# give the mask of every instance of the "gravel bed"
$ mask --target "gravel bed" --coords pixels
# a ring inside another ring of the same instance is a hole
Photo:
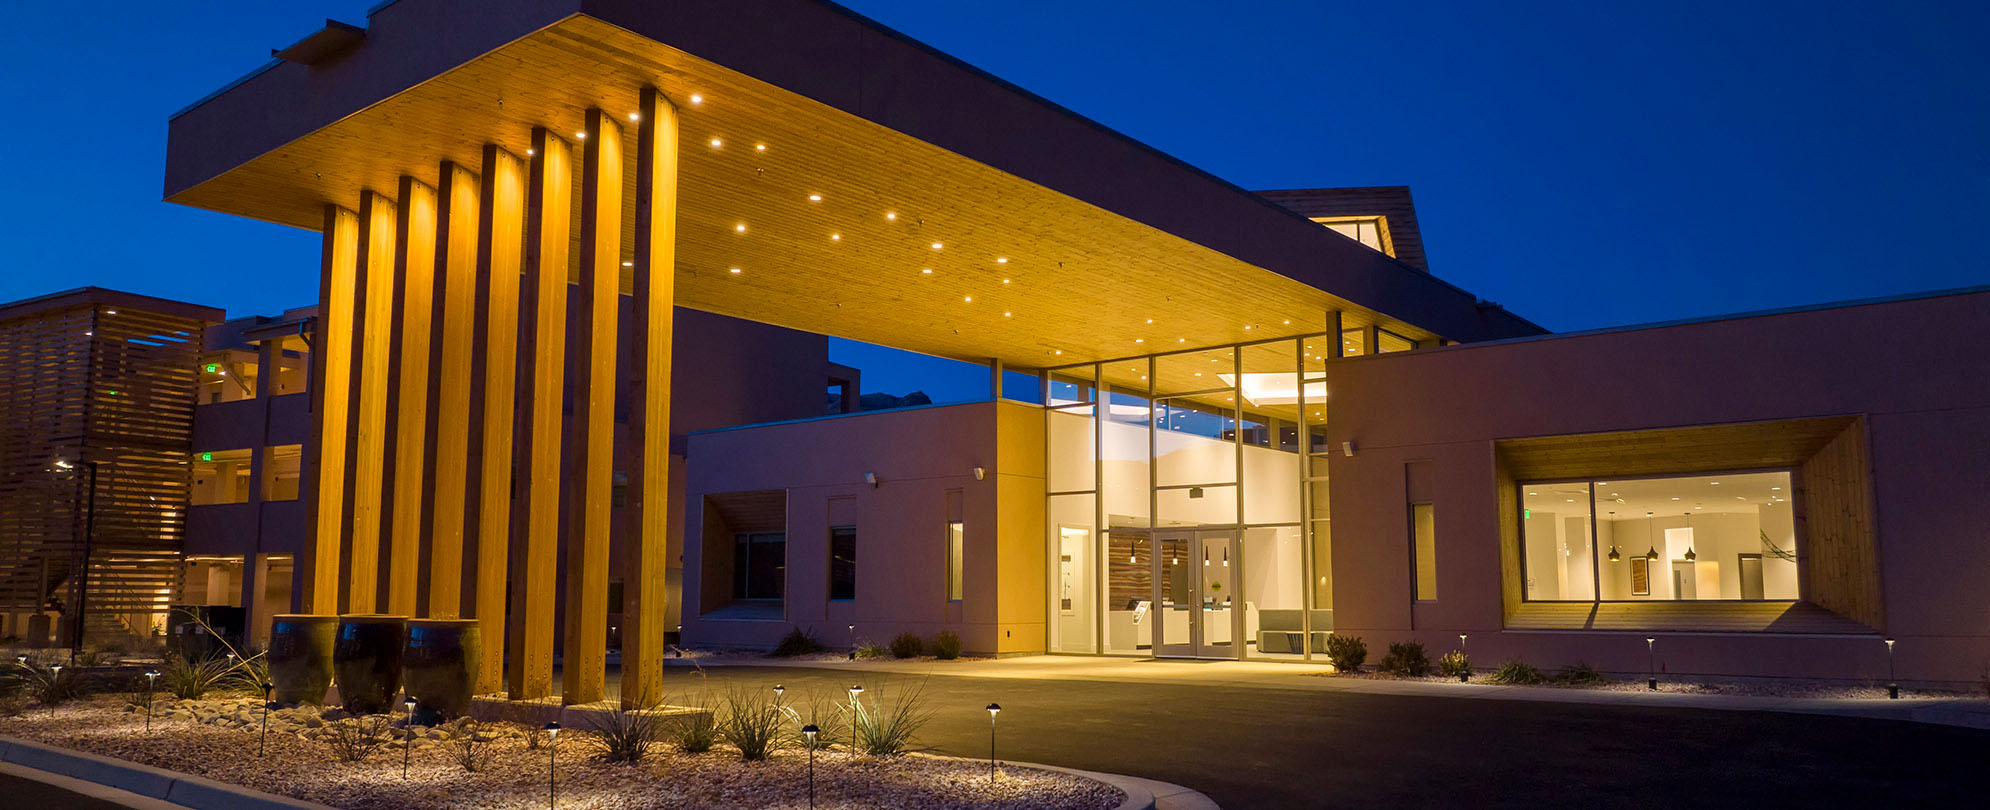
[[[1811,679],[1758,678],[1753,679],[1661,675],[1657,691],[1665,693],[1830,699],[1885,699],[1886,684],[1877,682],[1853,682]],[[1899,691],[1902,699],[1917,698],[1951,700],[1990,700],[1990,688],[1975,691],[1903,688]],[[1649,691],[1646,679],[1614,679],[1592,684],[1573,684],[1549,682],[1528,685],[1559,688],[1613,691]],[[1455,676],[1404,677],[1369,671],[1351,673],[1311,673],[1321,677],[1369,680],[1445,683],[1459,683]],[[1471,684],[1497,685],[1486,679],[1491,672],[1474,671]]]
[[[549,759],[556,758],[559,808],[629,809],[807,808],[807,752],[781,749],[766,761],[748,763],[723,744],[703,754],[686,754],[663,744],[639,764],[618,764],[595,759],[591,732],[562,732],[555,754],[544,747],[530,749],[533,730],[514,724],[489,723],[423,728],[412,752],[397,738],[357,764],[337,760],[329,744],[305,735],[323,735],[341,714],[304,707],[273,713],[266,754],[258,755],[260,712],[254,699],[158,700],[149,735],[143,713],[127,707],[124,696],[103,696],[55,708],[35,707],[20,716],[0,719],[0,733],[190,774],[350,810],[450,810],[542,807],[547,800]],[[1111,810],[1124,798],[1118,789],[1086,778],[1028,768],[1002,766],[991,786],[986,763],[917,755],[878,758],[818,751],[814,765],[817,808],[918,808],[922,810],[1023,810],[1027,808]],[[489,760],[477,773],[466,772],[457,764],[451,734],[476,733],[488,739]],[[402,777],[403,755],[411,759],[406,778]]]

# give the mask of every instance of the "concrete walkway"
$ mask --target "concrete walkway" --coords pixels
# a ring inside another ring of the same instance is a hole
[[[757,666],[983,678],[1184,684],[1224,687],[1283,689],[1402,696],[1741,711],[1765,711],[1872,718],[1990,729],[1990,700],[1913,698],[1889,700],[1879,693],[1870,699],[1785,697],[1556,687],[1329,677],[1325,666],[1268,662],[1171,660],[1050,655],[954,661],[871,659],[852,661],[802,661],[731,655],[700,659],[666,659],[673,666]]]

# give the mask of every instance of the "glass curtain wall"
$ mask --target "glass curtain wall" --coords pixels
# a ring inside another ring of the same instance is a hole
[[[1047,543],[1051,623],[1048,647],[1052,652],[1304,659],[1322,651],[1331,620],[1325,509],[1324,364],[1340,335],[1329,334],[1162,354],[1054,369],[1043,374],[1047,424]]]
[[[1800,547],[1790,500],[1791,474],[1780,470],[1701,475],[1583,481],[1520,482],[1524,593],[1529,601],[1635,601],[1790,600],[1800,598],[1796,562]]]

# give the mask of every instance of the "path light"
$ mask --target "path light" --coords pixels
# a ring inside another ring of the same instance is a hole
[[[813,760],[816,747],[816,741],[819,731],[817,725],[810,724],[804,726],[801,730],[807,742],[808,755],[807,783],[808,787],[809,807],[814,808],[815,804],[813,780]]]
[[[858,698],[865,689],[860,685],[853,685],[849,688],[849,692],[852,708],[851,729],[852,739],[851,752],[854,757],[858,747],[857,743],[858,721],[861,710],[861,705]]]
[[[1469,656],[1467,648],[1467,640],[1468,634],[1464,633],[1460,633],[1458,637],[1460,641],[1460,654],[1466,657],[1467,664],[1461,669],[1459,677],[1461,682],[1468,682],[1470,677]]]
[[[156,678],[160,676],[160,672],[154,670],[143,673],[147,679],[146,704],[146,731],[149,733],[153,710],[153,694],[156,687]]]
[[[543,728],[549,735],[548,747],[549,753],[549,809],[556,807],[556,771],[557,767],[556,752],[557,738],[561,729],[559,722],[548,722]]]
[[[1884,641],[1887,651],[1887,658],[1889,666],[1889,674],[1888,695],[1889,699],[1899,699],[1899,691],[1895,671],[1893,654],[1895,639],[1887,637]]]
[[[848,630],[850,642],[849,655],[849,660],[854,661],[856,656],[857,647],[855,633],[855,624],[851,622],[848,626]]]
[[[785,687],[781,684],[777,684],[773,687],[773,691],[775,694],[777,707],[781,705],[781,701],[785,691]]]
[[[995,781],[996,757],[996,718],[1002,708],[996,703],[990,703],[986,708],[990,717],[990,751],[989,772],[991,787]]]
[[[404,751],[404,762],[403,775],[404,779],[408,778],[408,774],[412,748],[415,742],[414,721],[414,714],[417,707],[417,700],[411,695],[407,695],[403,704],[406,711],[406,725],[407,739]]]
[[[258,757],[263,756],[266,750],[269,712],[274,703],[271,699],[273,684],[268,682],[260,684],[265,696],[263,707],[261,738],[259,742]]]
[[[1657,683],[1655,661],[1655,637],[1646,637],[1649,661],[1648,666],[1648,690],[1653,691],[1657,691]]]

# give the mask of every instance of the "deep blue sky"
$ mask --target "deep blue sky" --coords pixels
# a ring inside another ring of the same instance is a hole
[[[1051,2],[957,3],[926,0],[853,0],[847,5],[938,48],[1247,188],[1403,184],[1413,187],[1433,273],[1560,331],[1990,283],[1980,237],[1990,224],[1990,3],[1590,3]],[[314,234],[159,203],[166,116],[254,67],[329,16],[358,23],[371,0],[167,3],[22,3],[0,41],[0,108],[9,111],[14,152],[0,196],[0,302],[91,283],[224,306],[233,314],[270,313],[314,300],[318,246]],[[866,367],[866,389],[900,392],[921,386],[943,401],[985,391],[985,372],[837,343],[836,359]]]

